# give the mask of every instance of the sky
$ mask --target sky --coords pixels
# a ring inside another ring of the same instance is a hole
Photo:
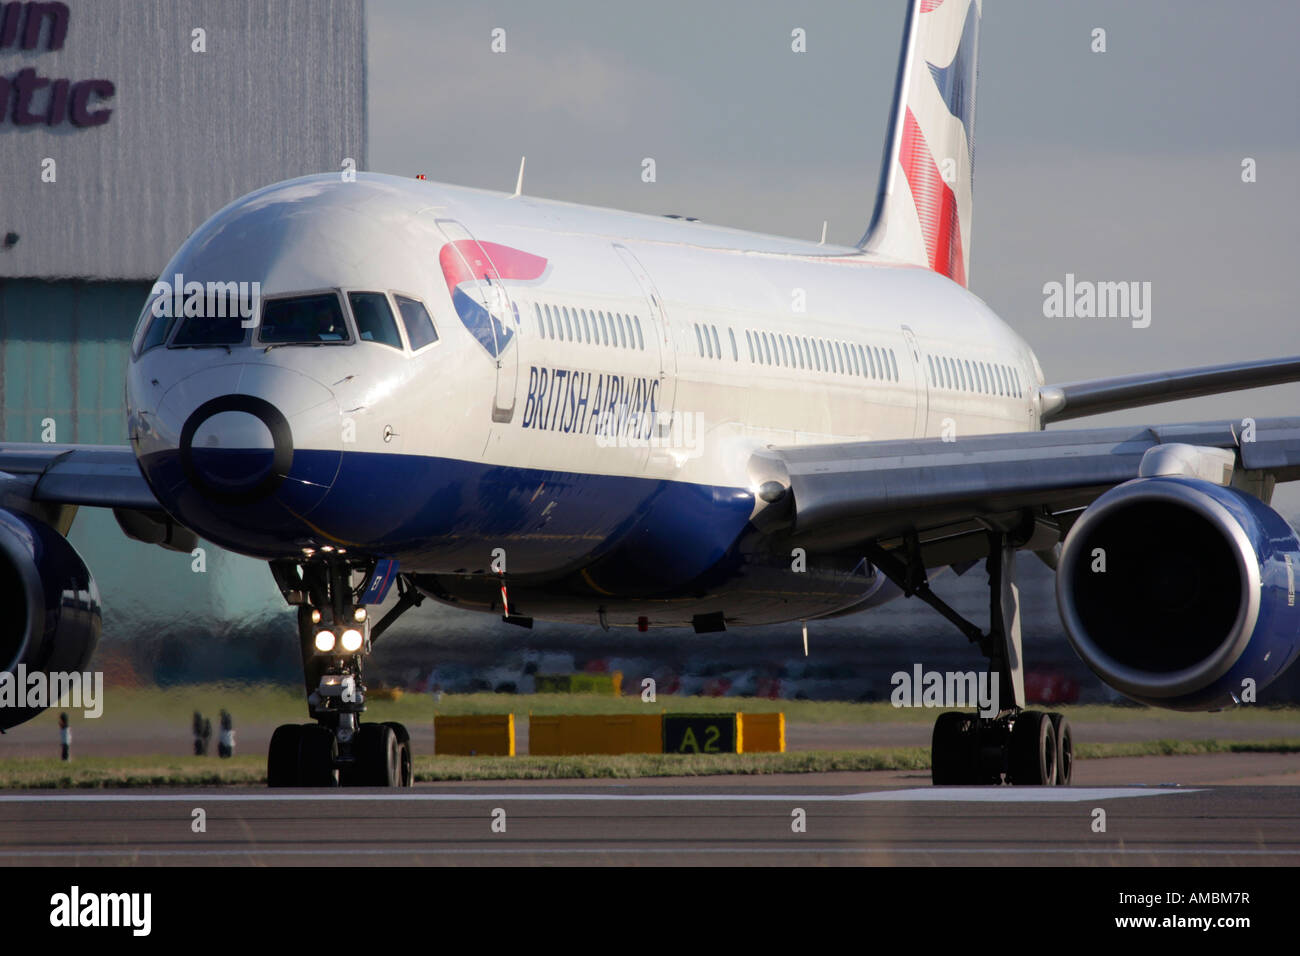
[[[1300,205],[1300,80],[1293,64],[1300,5],[1272,0],[1245,6],[1224,2],[987,2],[981,24],[971,288],[1033,346],[1050,382],[1300,353],[1300,332],[1293,292]],[[528,156],[524,191],[534,195],[652,213],[676,213],[756,231],[817,238],[826,219],[830,241],[856,243],[868,221],[876,190],[906,4],[903,0],[791,2],[494,2],[470,6],[413,0],[371,0],[368,6],[370,169],[512,191],[521,155]],[[1125,320],[1045,318],[1043,285],[1071,274],[1082,280],[1151,282],[1151,325],[1138,330]],[[1127,411],[1067,425],[1147,423],[1300,414],[1300,384]],[[1276,501],[1285,514],[1300,513],[1300,491],[1287,488]],[[806,30],[807,53],[791,53],[791,29]],[[642,158],[656,159],[657,182],[641,182]],[[1256,182],[1242,182],[1242,160],[1255,159]],[[1095,28],[1105,29],[1106,52],[1092,52]],[[505,53],[490,49],[496,28],[504,30]]]

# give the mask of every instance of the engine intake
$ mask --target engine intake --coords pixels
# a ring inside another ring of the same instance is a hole
[[[1069,640],[1081,659],[1107,684],[1139,702],[1179,710],[1215,710],[1240,702],[1249,678],[1260,690],[1282,673],[1300,651],[1300,607],[1296,607],[1295,578],[1300,562],[1300,539],[1281,516],[1253,496],[1206,481],[1177,477],[1139,478],[1107,491],[1073,525],[1062,550],[1057,578],[1058,605]]]
[[[46,673],[84,671],[98,642],[102,621],[100,601],[94,581],[78,553],[62,535],[41,521],[14,512],[0,511],[0,669],[17,674],[19,665],[24,665],[28,674],[39,670]],[[0,706],[0,729],[7,729],[34,717],[44,708]]]

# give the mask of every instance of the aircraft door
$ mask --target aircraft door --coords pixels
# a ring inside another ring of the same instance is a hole
[[[655,424],[655,436],[666,439],[672,431],[676,386],[676,351],[673,345],[667,313],[662,299],[650,275],[632,251],[621,243],[612,243],[616,253],[632,274],[646,301],[650,336],[657,345],[659,362],[659,384],[660,396],[657,405],[657,418]]]
[[[924,361],[912,330],[907,325],[901,326],[910,359],[908,363],[913,373],[915,402],[914,437],[923,437],[927,434],[928,402],[929,385]]]

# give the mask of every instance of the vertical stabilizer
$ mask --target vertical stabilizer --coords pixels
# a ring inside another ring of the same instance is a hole
[[[894,103],[876,205],[869,228],[859,246],[866,250],[927,266],[965,286],[970,273],[975,104],[981,0],[912,0],[906,22]]]

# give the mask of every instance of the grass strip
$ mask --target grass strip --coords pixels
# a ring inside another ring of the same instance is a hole
[[[415,767],[418,782],[530,779],[627,779],[663,777],[878,771],[924,771],[929,769],[929,747],[901,747],[846,751],[803,751],[780,754],[721,754],[713,755],[641,754],[550,757],[534,756],[498,757],[416,756]],[[230,759],[154,756],[128,757],[87,757],[67,763],[52,758],[17,758],[0,762],[0,790],[39,789],[75,789],[254,785],[265,784],[265,758],[259,755],[243,755]],[[1300,753],[1300,739],[1249,742],[1239,741],[1161,739],[1153,741],[1081,744],[1075,748],[1078,759],[1237,753]]]

